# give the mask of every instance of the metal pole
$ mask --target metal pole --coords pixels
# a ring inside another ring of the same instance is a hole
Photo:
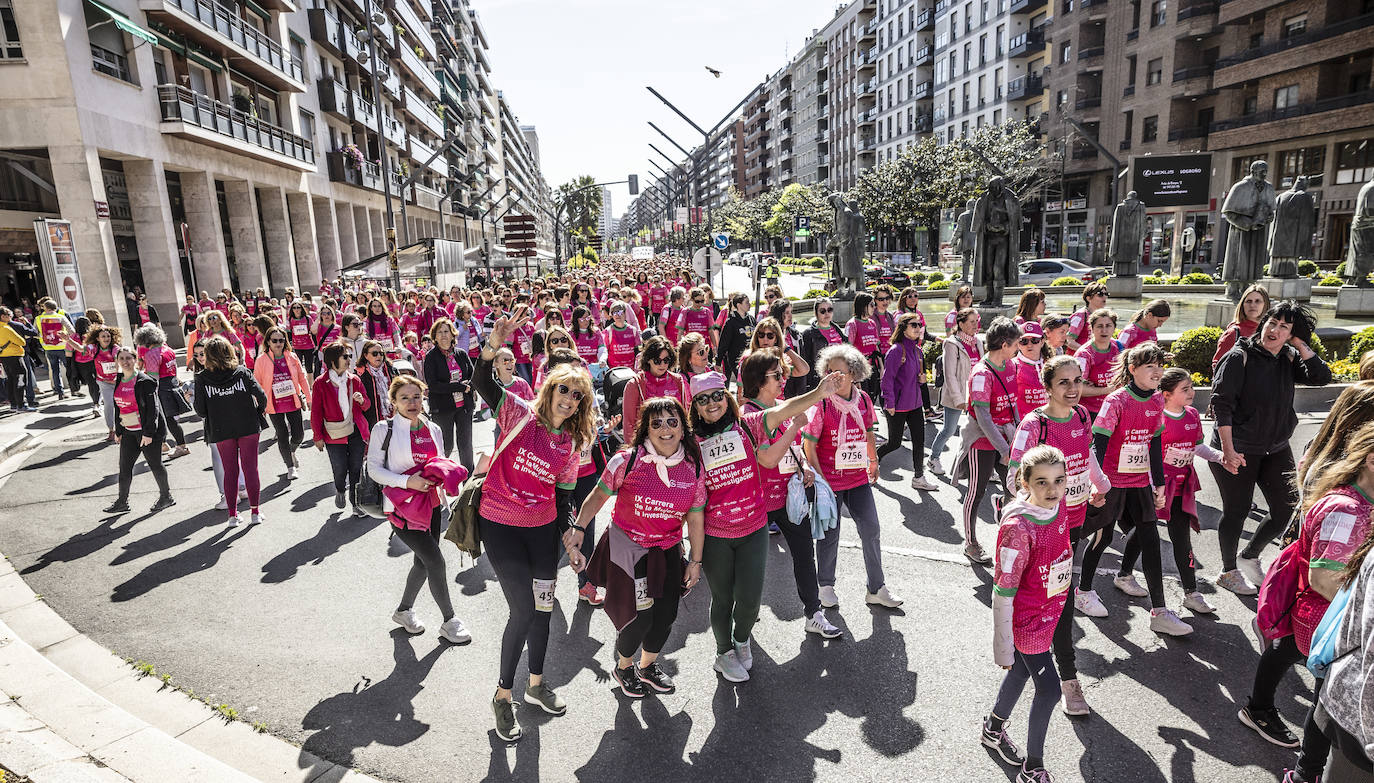
[[[395,232],[395,222],[391,204],[390,173],[389,157],[386,151],[380,87],[378,76],[378,60],[376,40],[376,31],[372,20],[373,8],[373,0],[364,0],[364,21],[368,34],[370,83],[377,116],[376,125],[386,218],[385,223],[386,229],[388,261],[393,289],[400,291],[400,275],[396,251]]]

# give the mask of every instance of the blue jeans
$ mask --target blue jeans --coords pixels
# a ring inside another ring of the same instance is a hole
[[[36,394],[37,376],[31,359],[26,355],[24,358],[25,371],[26,375],[24,393],[28,407],[37,407],[36,402]]]
[[[946,443],[959,427],[963,411],[957,408],[944,407],[943,422],[940,430],[931,444],[930,453],[930,459],[938,460]]]
[[[44,350],[46,361],[49,372],[53,392],[60,395],[64,394],[63,379],[66,361],[65,350]]]

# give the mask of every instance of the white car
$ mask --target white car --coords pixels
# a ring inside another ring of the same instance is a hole
[[[1074,277],[1086,283],[1108,275],[1108,270],[1104,267],[1092,267],[1071,259],[1063,258],[1046,258],[1024,261],[1018,264],[1020,283],[1024,285],[1033,283],[1038,286],[1048,286],[1061,277]]]

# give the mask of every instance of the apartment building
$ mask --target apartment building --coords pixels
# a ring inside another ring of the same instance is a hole
[[[788,62],[768,79],[768,96],[767,109],[772,121],[772,131],[768,138],[767,145],[771,181],[774,187],[784,187],[794,181],[793,147],[794,143],[793,124],[793,75]]]
[[[935,49],[934,42],[935,17],[933,0],[900,0],[881,6],[876,22],[879,51],[877,102],[860,124],[861,131],[869,124],[875,129],[879,162],[892,160],[922,137],[932,133]]]
[[[123,293],[138,287],[162,312],[176,312],[185,294],[224,287],[311,290],[353,264],[385,252],[388,196],[399,245],[435,235],[461,239],[474,248],[495,233],[490,220],[472,219],[534,187],[519,132],[501,146],[502,116],[493,103],[484,31],[466,0],[222,0],[57,0],[39,3],[0,3],[11,18],[0,50],[0,156],[12,163],[0,176],[0,296],[31,296],[44,286],[34,267],[33,218],[58,217],[71,221],[85,299],[113,321],[128,324]]]
[[[791,124],[791,181],[807,185],[828,181],[829,173],[829,158],[828,112],[829,104],[827,47],[823,38],[815,31],[789,65],[790,76],[789,93],[791,98],[789,120]]]
[[[775,86],[766,81],[755,87],[742,108],[743,135],[741,141],[743,148],[743,193],[748,198],[753,198],[775,186],[772,174],[769,142],[773,132],[772,113],[769,109],[769,99]]]
[[[844,190],[854,186],[860,172],[876,163],[876,136],[873,125],[878,90],[877,67],[880,56],[876,41],[876,16],[880,0],[855,0],[838,12],[820,33],[827,45],[827,88],[829,93],[827,108],[817,116],[827,122],[828,182],[833,189]]]

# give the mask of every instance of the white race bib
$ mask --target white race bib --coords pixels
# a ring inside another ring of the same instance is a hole
[[[713,470],[733,463],[742,460],[746,457],[742,438],[738,429],[732,428],[720,434],[707,439],[700,444],[703,457],[707,470]]]
[[[542,579],[534,578],[532,581],[535,610],[541,612],[551,612],[553,608],[556,579]]]
[[[528,356],[532,355],[532,341],[528,339],[520,340],[519,347],[521,352],[524,356]]]
[[[1120,473],[1131,474],[1147,473],[1150,468],[1148,450],[1148,442],[1122,444],[1118,466]]]
[[[285,399],[292,396],[294,386],[293,381],[289,378],[276,380],[272,384],[272,392],[275,399]]]
[[[851,441],[851,442],[839,445],[835,453],[835,469],[839,471],[861,469],[867,469],[869,461],[866,441]]]
[[[1068,590],[1072,581],[1072,574],[1073,556],[1071,551],[1066,553],[1062,559],[1050,565],[1047,577],[1047,597],[1053,597]]]
[[[108,376],[113,376],[116,372],[116,363],[112,361],[103,361],[100,363],[101,369],[101,373]]]
[[[294,335],[306,335],[308,332],[308,326],[303,323],[297,323],[292,326],[292,331]]]
[[[383,347],[389,350],[395,348],[395,342],[393,338],[390,334],[378,336],[377,340]]]
[[[122,425],[127,429],[140,429],[140,420],[137,412],[131,412],[127,413],[121,413],[119,420]]]
[[[1174,443],[1169,446],[1165,453],[1164,457],[1166,465],[1178,468],[1184,468],[1189,466],[1194,460],[1194,446],[1180,443]]]
[[[780,461],[777,467],[780,474],[785,475],[790,475],[799,471],[799,465],[793,451],[789,448]]]
[[[647,577],[639,577],[635,579],[635,598],[637,611],[643,611],[651,608],[654,604],[654,599],[648,593]]]
[[[1086,469],[1076,474],[1067,476],[1065,499],[1066,505],[1072,507],[1081,505],[1089,500],[1091,493],[1090,473]]]

